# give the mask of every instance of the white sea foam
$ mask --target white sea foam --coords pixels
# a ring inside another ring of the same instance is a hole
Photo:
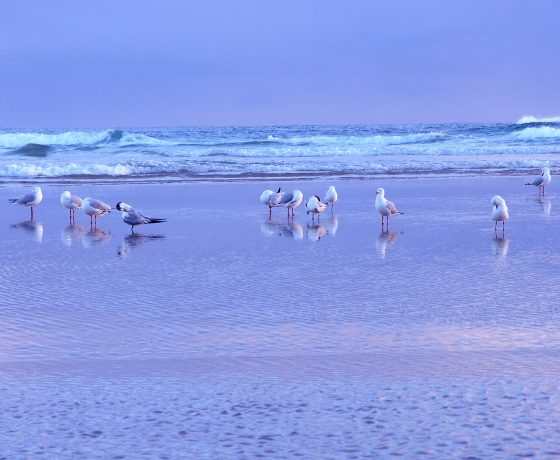
[[[540,123],[552,122],[553,123],[560,123],[560,116],[547,117],[537,118],[539,117],[529,116],[523,116],[515,123],[519,124]]]
[[[527,127],[520,131],[513,133],[513,136],[519,139],[528,140],[543,138],[560,138],[560,128],[553,127],[547,126],[543,126],[539,127]]]

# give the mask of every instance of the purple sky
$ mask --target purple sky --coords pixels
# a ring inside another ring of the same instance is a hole
[[[0,6],[0,127],[85,127],[325,123],[332,124],[470,121],[514,121],[522,115],[560,115],[560,2],[555,0],[396,1],[256,0],[233,1],[229,0],[95,0],[3,0]]]

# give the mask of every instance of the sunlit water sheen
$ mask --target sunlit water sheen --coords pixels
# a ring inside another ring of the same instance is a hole
[[[317,458],[419,456],[498,458],[528,455],[557,458],[560,346],[560,320],[557,303],[560,274],[559,221],[554,181],[544,200],[520,178],[448,180],[334,181],[340,196],[333,215],[329,211],[313,224],[298,207],[294,223],[288,223],[286,209],[274,209],[272,221],[258,197],[263,189],[278,187],[276,182],[225,184],[80,186],[79,192],[114,204],[122,199],[153,216],[169,218],[169,223],[138,228],[134,237],[116,214],[99,218],[97,231],[91,231],[85,217],[78,213],[76,227],[68,227],[68,214],[57,202],[62,186],[44,186],[45,202],[38,207],[34,224],[27,222],[29,210],[8,205],[7,198],[22,191],[14,187],[0,189],[4,226],[0,226],[0,314],[0,407],[9,428],[0,435],[0,455],[13,458],[37,455],[76,457],[137,456],[266,458],[305,457]],[[383,233],[373,206],[374,192],[379,185],[406,215],[391,219],[389,233]],[[507,200],[511,215],[504,238],[495,238],[489,198],[498,192]],[[322,194],[332,182],[281,183],[304,192]]]

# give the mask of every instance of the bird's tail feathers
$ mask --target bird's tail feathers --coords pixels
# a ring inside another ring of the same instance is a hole
[[[165,218],[150,218],[148,223],[152,224],[155,223],[162,223],[167,221],[167,219]]]
[[[9,199],[9,202],[12,203],[17,203],[15,202],[19,199],[14,198],[13,199]]]

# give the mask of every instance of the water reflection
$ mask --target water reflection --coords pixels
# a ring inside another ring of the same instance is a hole
[[[83,239],[87,231],[86,227],[80,225],[76,225],[72,224],[64,228],[61,233],[61,241],[65,246],[69,247],[76,242]]]
[[[386,256],[387,248],[388,248],[395,244],[399,234],[394,231],[385,231],[380,233],[380,234],[376,239],[376,248],[381,259],[384,259]]]
[[[334,214],[327,220],[326,225],[327,229],[330,236],[335,237],[338,230],[339,223],[338,218],[336,214]]]
[[[84,248],[88,249],[94,246],[103,245],[110,239],[111,235],[110,231],[100,228],[95,227],[91,227],[90,230],[85,233],[82,240],[82,244]]]
[[[283,223],[273,220],[266,220],[261,225],[261,232],[265,237],[281,236],[288,237],[297,240],[303,240],[304,234],[303,227],[298,223],[294,221],[290,221],[287,223]]]
[[[307,235],[308,239],[315,242],[320,240],[324,236],[329,233],[328,229],[325,225],[317,221],[318,222],[309,222],[307,225]]]
[[[27,233],[32,236],[33,240],[38,243],[42,243],[44,229],[42,223],[32,220],[29,221],[24,221],[18,224],[11,224],[10,228],[23,230]]]
[[[138,233],[134,233],[127,236],[123,238],[122,243],[120,247],[117,251],[117,256],[124,258],[128,257],[132,252],[140,246],[150,241],[161,241],[165,239],[165,235],[146,235]]]
[[[494,253],[498,260],[504,260],[507,256],[509,249],[509,240],[504,237],[497,237],[492,240]]]
[[[547,198],[541,197],[541,198],[537,200],[537,201],[541,207],[544,215],[548,217],[551,215],[551,200]]]

